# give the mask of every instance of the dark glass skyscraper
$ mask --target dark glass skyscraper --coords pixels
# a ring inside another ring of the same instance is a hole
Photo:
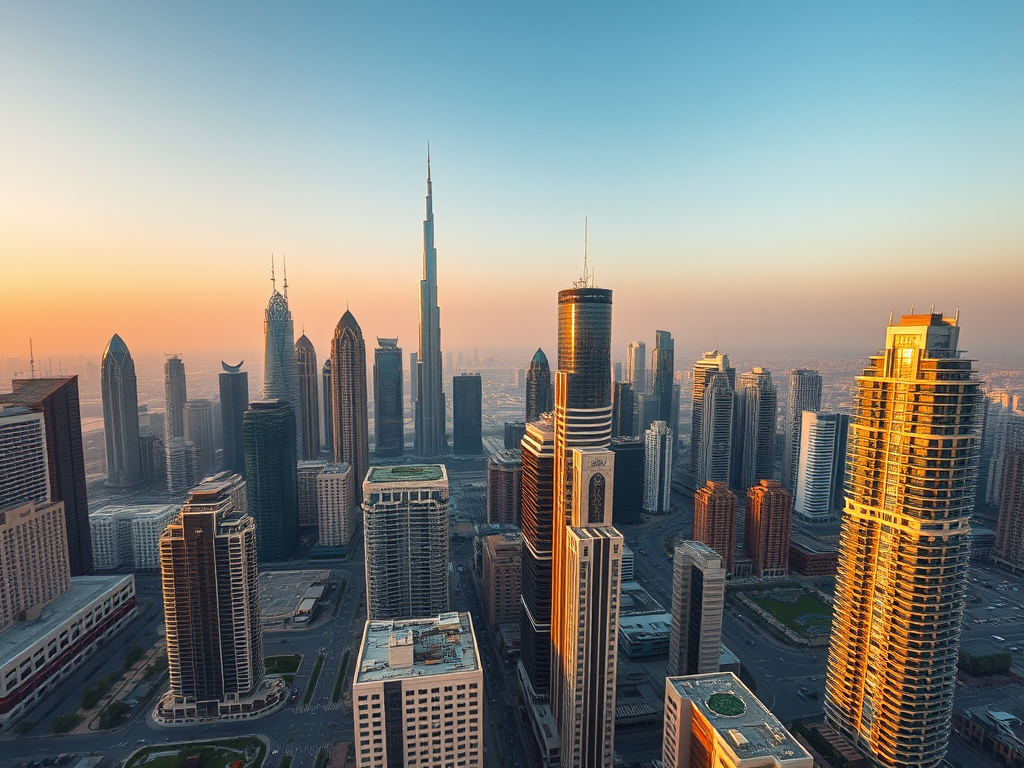
[[[93,574],[93,557],[89,522],[80,409],[77,376],[56,378],[30,379],[16,379],[12,381],[13,392],[0,395],[0,403],[22,406],[43,413],[50,502],[64,502],[64,509],[70,571],[72,576]]]
[[[414,413],[415,439],[415,453],[420,456],[437,456],[445,451],[445,398],[442,386],[442,358],[440,336],[440,316],[437,293],[437,254],[434,245],[434,222],[432,206],[432,187],[428,154],[427,173],[426,218],[424,222],[423,278],[420,284],[420,333],[417,366],[411,373],[416,379]]]
[[[219,376],[219,382],[223,443],[223,470],[245,476],[245,458],[243,432],[243,418],[248,402],[248,373],[240,370],[244,361],[232,366],[222,361],[223,372]]]
[[[635,436],[634,419],[634,401],[635,395],[632,384],[627,381],[615,382],[613,396],[612,436],[628,438]]]
[[[294,325],[288,302],[288,288],[285,270],[284,294],[277,292],[272,270],[272,293],[265,311],[264,333],[265,337],[264,376],[261,396],[265,399],[282,399],[293,404],[296,426],[295,435],[297,453],[302,451],[301,397],[299,389],[297,367],[294,346]]]
[[[537,421],[542,413],[550,412],[554,406],[553,401],[552,382],[549,364],[543,350],[539,348],[535,354],[532,360],[526,376],[526,422]]]
[[[480,374],[461,374],[453,378],[453,452],[458,455],[479,455],[483,453],[482,436],[482,386]]]
[[[346,462],[352,465],[356,484],[356,497],[362,499],[362,486],[369,464],[366,353],[364,339],[360,328],[350,311],[346,311],[336,327],[331,349],[333,384],[332,414],[334,421],[334,460],[338,463]]]
[[[402,350],[398,345],[398,338],[378,338],[378,347],[375,351],[373,374],[374,382],[375,426],[375,455],[385,457],[401,456],[404,449],[404,399]]]
[[[187,399],[187,389],[184,363],[178,355],[171,355],[166,359],[164,367],[165,383],[165,443],[176,437],[185,437],[185,423],[184,410]]]
[[[320,450],[320,423],[318,389],[317,382],[319,374],[315,349],[307,337],[303,334],[295,344],[295,355],[299,387],[302,428],[302,459],[309,460],[318,458]]]
[[[658,411],[657,420],[665,421],[671,429],[676,430],[676,425],[672,423],[673,407],[672,395],[674,374],[674,341],[670,333],[666,331],[658,330],[655,335],[655,345],[652,362],[653,372],[653,393],[658,402]]]
[[[333,394],[332,362],[329,356],[324,362],[322,373],[322,385],[324,432],[324,443],[328,456],[334,457],[334,429],[332,400]]]
[[[248,510],[255,521],[257,549],[260,561],[286,561],[298,544],[299,526],[297,488],[297,460],[295,450],[295,429],[294,412],[290,404],[283,400],[274,399],[254,402],[244,414],[243,427],[245,450],[247,498]]]
[[[125,344],[119,335],[115,334],[104,351],[101,364],[101,384],[107,464],[107,484],[113,487],[126,487],[141,481],[141,463],[138,418],[137,382],[133,360]]]
[[[644,481],[645,445],[638,439],[626,436],[612,439],[610,447],[615,455],[613,495],[613,525],[640,522],[643,509]]]

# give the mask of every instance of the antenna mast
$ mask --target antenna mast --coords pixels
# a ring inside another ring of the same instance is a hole
[[[275,274],[274,257],[271,253],[272,263],[272,291],[276,293],[276,278]]]
[[[283,284],[284,290],[284,296],[287,300],[287,293],[288,287],[287,278],[286,257],[287,256],[283,255],[283,260],[284,280]]]
[[[31,370],[30,378],[34,379],[35,377],[34,356],[32,340],[30,336],[30,372]]]

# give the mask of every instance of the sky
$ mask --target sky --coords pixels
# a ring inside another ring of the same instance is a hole
[[[599,286],[613,288],[615,347],[669,329],[680,353],[715,347],[731,353],[866,355],[882,345],[889,311],[961,311],[961,344],[975,355],[1024,360],[1024,318],[1018,310],[1024,278],[1024,3],[962,2],[381,3],[0,2],[0,359],[27,355],[31,336],[37,357],[100,353],[116,331],[134,352],[198,352],[227,358],[261,348],[271,260],[286,257],[296,336],[304,329],[323,359],[336,322],[349,306],[367,337],[397,335],[407,352],[416,348],[427,142],[432,159],[443,349],[546,348],[554,361],[556,293],[581,275],[586,216],[589,256]]]

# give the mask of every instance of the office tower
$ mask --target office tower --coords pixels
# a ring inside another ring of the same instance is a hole
[[[636,436],[642,438],[654,422],[658,420],[659,402],[657,396],[649,392],[633,392],[633,425],[636,432]]]
[[[184,407],[185,439],[195,445],[199,455],[200,473],[202,477],[212,475],[216,470],[216,457],[213,404],[209,399],[188,400]]]
[[[667,674],[671,676],[704,674],[718,672],[721,652],[721,634],[725,603],[726,567],[720,554],[700,541],[683,541],[675,547],[672,595],[672,621]]]
[[[246,467],[247,508],[255,522],[257,551],[260,561],[286,561],[298,544],[297,463],[294,436],[294,413],[290,404],[278,399],[253,402],[244,414],[243,425]]]
[[[513,371],[513,388],[517,391],[525,390],[526,382],[526,373],[527,369],[523,368],[515,368]]]
[[[492,628],[501,623],[518,621],[520,614],[520,605],[522,566],[522,534],[517,532],[491,535],[483,538],[483,592],[488,621]]]
[[[847,414],[823,412],[803,411],[799,442],[799,452],[795,488],[794,513],[806,522],[825,522],[842,511],[844,504],[843,486],[847,451],[847,438],[850,420]]]
[[[346,311],[336,327],[331,349],[333,392],[332,414],[334,422],[334,462],[351,464],[357,480],[357,497],[361,490],[361,482],[369,465],[366,354],[363,336],[359,326],[351,312]]]
[[[735,399],[733,421],[733,453],[731,463],[731,482],[737,490],[744,491],[762,479],[773,479],[776,435],[776,422],[777,394],[769,371],[760,367],[754,367],[750,372],[742,374]]]
[[[318,524],[319,516],[318,488],[318,478],[328,465],[328,461],[316,460],[302,460],[297,463],[296,481],[298,518],[300,526],[312,526]]]
[[[501,524],[520,525],[521,482],[522,474],[522,455],[520,450],[506,450],[491,455],[488,460],[487,473],[487,521],[491,524]]]
[[[44,418],[43,414],[22,406],[0,405],[0,506],[33,501],[43,504],[50,500]]]
[[[138,409],[137,386],[134,363],[126,346],[118,334],[114,334],[103,354],[101,370],[101,384],[104,420],[104,434],[106,445],[107,485],[114,487],[127,487],[135,484],[141,480],[140,446],[138,428]]]
[[[803,411],[817,412],[821,410],[822,378],[816,370],[797,368],[790,371],[790,384],[785,417],[785,431],[784,454],[782,462],[782,485],[788,491],[795,494],[797,482],[798,462],[801,448],[802,420]]]
[[[185,437],[185,423],[184,410],[187,399],[187,389],[184,363],[178,354],[167,356],[164,366],[165,390],[165,442],[177,437]]]
[[[612,384],[623,381],[623,363],[620,359],[612,362]]]
[[[286,270],[283,294],[277,291],[272,266],[272,292],[265,313],[264,333],[265,337],[264,376],[261,394],[263,400],[280,400],[291,405],[296,425],[295,434],[296,454],[301,455],[303,446],[301,400],[295,351],[294,325],[288,302]]]
[[[168,494],[175,494],[185,492],[201,480],[203,476],[200,452],[195,444],[182,437],[176,437],[171,439],[164,445],[165,465],[165,476],[166,490]]]
[[[219,385],[223,442],[223,470],[244,475],[245,462],[242,425],[243,417],[249,401],[247,372],[241,371],[242,362],[233,366],[222,361],[223,372],[219,374]]]
[[[333,380],[331,368],[332,362],[329,356],[324,362],[322,373],[322,389],[324,436],[324,446],[328,456],[333,457],[334,453],[334,429],[332,401],[333,397]]]
[[[704,353],[695,364],[693,374],[692,415],[689,482],[697,490],[710,480],[717,482],[728,482],[732,433],[732,391],[735,385],[735,369],[729,365],[728,356],[715,350]],[[709,397],[705,399],[705,393],[710,386]]]
[[[448,611],[449,489],[445,465],[431,464],[415,466],[371,467],[363,483],[363,499],[367,617],[372,620],[435,616]]]
[[[737,498],[725,482],[709,482],[696,491],[694,501],[693,539],[702,542],[718,553],[723,559],[727,574],[732,574],[736,543],[736,528]]]
[[[302,444],[301,457],[306,460],[316,459],[320,452],[320,423],[318,381],[319,372],[315,348],[304,333],[295,343],[294,351],[297,371],[299,394],[298,402],[301,414],[302,428]]]
[[[539,420],[542,414],[553,410],[554,402],[551,374],[548,361],[542,349],[538,348],[531,362],[526,378],[526,412],[525,419],[527,423]]]
[[[354,730],[357,765],[369,768],[391,768],[395,766],[438,765],[478,768],[484,764],[483,685],[482,667],[470,613],[447,613],[423,619],[394,621],[367,621],[356,661],[352,691]],[[423,728],[422,711],[434,707],[429,730]]]
[[[68,591],[71,581],[63,502],[39,503],[29,501],[0,509],[0,587],[0,633],[18,621],[32,621],[38,618],[45,603]]]
[[[985,413],[981,457],[979,464],[979,498],[987,504],[998,508],[1001,501],[1000,497],[1008,452],[1017,449],[1024,449],[1024,412],[1013,405],[1011,397],[1004,392],[998,392],[989,394],[985,402]]]
[[[876,763],[928,768],[942,764],[949,736],[970,546],[969,518],[973,510],[980,438],[978,419],[983,403],[976,371],[957,349],[958,321],[932,313],[906,316],[888,326],[884,352],[873,356],[857,381],[854,417],[850,425],[845,510],[841,526],[839,560],[826,678],[825,711],[827,720]]]
[[[658,330],[655,334],[656,339],[654,351],[652,357],[653,393],[658,402],[658,414],[657,419],[670,424],[673,410],[672,403],[672,394],[674,378],[674,341],[669,332]]]
[[[12,380],[12,392],[0,395],[0,405],[22,406],[43,415],[49,490],[48,501],[63,501],[70,568],[73,576],[86,575],[93,573],[92,552],[89,529],[85,466],[77,376],[51,378],[17,379]],[[6,487],[6,482],[0,482],[0,488]]]
[[[612,291],[593,287],[586,273],[573,287],[558,293],[558,369],[556,375],[554,427],[554,503],[552,541],[551,677],[550,697],[561,740],[561,764],[567,768],[579,766],[612,766],[614,747],[614,703],[617,666],[619,571],[623,538],[611,525],[615,453],[608,449],[611,437],[610,354]]]
[[[480,374],[466,374],[453,377],[453,453],[457,455],[479,455],[483,453],[482,436],[482,387]]]
[[[647,391],[646,359],[646,346],[644,341],[630,342],[627,347],[626,372],[626,380],[633,385],[634,393],[643,393]]]
[[[410,398],[411,410],[415,411],[417,399],[417,388],[418,368],[417,363],[418,355],[415,351],[409,354],[410,364]]]
[[[521,645],[520,678],[525,684],[527,701],[544,700],[549,695],[550,664],[552,577],[552,543],[554,488],[554,430],[550,414],[547,419],[527,424],[526,434],[521,444],[521,527],[523,536]]]
[[[1024,448],[1008,450],[1005,458],[1003,472],[1003,485],[1000,495],[999,515],[995,541],[992,550],[992,557],[994,561],[1008,566],[1018,573],[1024,568]]]
[[[318,509],[319,545],[330,547],[345,547],[349,542],[356,527],[357,509],[354,474],[351,465],[331,463],[326,465],[316,478]]]
[[[522,439],[525,435],[526,429],[526,422],[505,422],[504,427],[504,446],[505,450],[518,450]]]
[[[170,682],[170,690],[161,697],[153,714],[159,722],[180,722],[198,718],[251,715],[275,707],[287,693],[282,679],[264,684],[265,669],[260,608],[255,520],[235,503],[238,487],[246,484],[236,474],[233,481],[222,476],[197,487],[162,535],[159,545]],[[291,411],[286,414],[294,425]]]
[[[404,450],[404,386],[402,364],[402,351],[398,344],[398,338],[378,338],[373,369],[375,417],[375,455],[382,457],[401,456]]]
[[[776,718],[731,671],[680,677],[671,676],[666,679],[666,687],[662,763],[666,768],[814,768],[816,762]]]
[[[643,477],[644,487],[644,496],[643,507],[646,512],[658,514],[669,512],[671,508],[671,496],[673,449],[673,434],[664,421],[655,421],[645,433],[645,453]]]
[[[629,438],[635,436],[634,421],[634,395],[631,383],[619,381],[614,384],[612,400],[613,404],[612,421],[612,438],[620,437]]]
[[[609,447],[615,455],[613,493],[613,525],[640,522],[644,499],[645,443],[632,437],[613,438]]]
[[[440,314],[437,295],[437,256],[434,244],[434,225],[429,157],[428,156],[427,174],[426,218],[423,224],[424,240],[423,263],[423,278],[420,283],[420,332],[418,356],[412,374],[416,377],[414,414],[415,432],[415,452],[417,456],[437,456],[443,453],[446,447],[445,432],[445,398],[442,386],[442,367]]]
[[[753,559],[753,575],[757,577],[779,577],[788,575],[790,537],[792,518],[793,497],[781,487],[779,482],[771,480],[761,480],[758,484],[748,489],[745,510],[744,553]]]

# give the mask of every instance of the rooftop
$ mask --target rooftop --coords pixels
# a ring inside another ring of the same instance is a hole
[[[361,648],[355,682],[363,683],[479,670],[479,660],[470,613],[449,612],[431,618],[388,621],[371,621],[367,623]],[[408,658],[408,647],[411,635],[411,664],[392,665],[392,659]]]
[[[66,377],[40,377],[25,379],[14,378],[11,382],[13,392],[0,394],[0,402],[15,404],[31,407],[35,407],[45,399],[69,381],[77,378],[77,376],[68,376]]]
[[[521,466],[522,458],[521,450],[517,449],[505,449],[491,454],[490,460],[493,464],[504,467],[511,468]]]
[[[328,463],[324,468],[324,474],[345,474],[351,470],[351,464],[344,462],[338,463]]]
[[[110,504],[89,513],[89,519],[110,516],[130,516],[134,518],[157,517],[170,512],[175,512],[181,508],[181,504]]]
[[[620,606],[620,628],[623,618],[635,616],[646,616],[666,614],[664,609],[637,581],[624,581],[621,585],[619,608]]]
[[[760,757],[771,757],[780,762],[801,759],[810,761],[810,757],[804,749],[751,692],[730,671],[708,674],[666,678],[668,683],[684,698],[688,699],[717,732],[721,741],[742,761]]]
[[[371,467],[365,482],[378,484],[417,483],[442,480],[447,481],[447,474],[443,465],[437,464],[428,464],[424,465],[404,465]]]
[[[618,626],[620,632],[633,639],[637,639],[645,637],[668,636],[671,632],[671,613],[659,613],[656,614],[620,615]]]

